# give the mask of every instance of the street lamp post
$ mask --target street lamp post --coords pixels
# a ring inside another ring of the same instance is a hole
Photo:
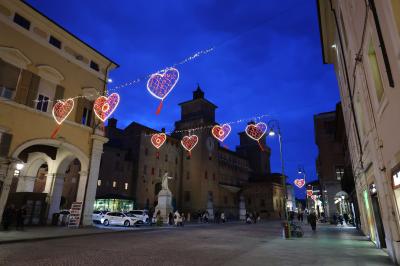
[[[280,156],[281,166],[281,172],[284,185],[284,196],[285,194],[284,201],[285,215],[286,221],[288,221],[287,202],[287,192],[286,181],[286,177],[284,173],[284,163],[282,145],[282,138],[279,121],[274,119],[275,120],[270,120],[267,124],[269,129],[268,136],[274,137],[277,133],[278,137],[279,143]]]

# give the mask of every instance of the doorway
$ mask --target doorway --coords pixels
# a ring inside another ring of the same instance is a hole
[[[380,210],[380,206],[378,198],[377,193],[371,195],[371,199],[373,211],[375,219],[378,237],[380,245],[380,248],[386,248],[385,235],[384,227],[383,224]]]

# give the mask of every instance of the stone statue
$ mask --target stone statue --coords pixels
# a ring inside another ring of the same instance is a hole
[[[169,192],[168,181],[169,179],[173,179],[173,177],[168,176],[168,175],[167,171],[162,178],[162,190],[168,190]]]

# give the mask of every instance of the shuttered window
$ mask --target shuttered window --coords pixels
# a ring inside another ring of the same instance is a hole
[[[9,99],[13,99],[17,85],[19,76],[21,71],[20,69],[0,59],[0,97],[8,98]]]

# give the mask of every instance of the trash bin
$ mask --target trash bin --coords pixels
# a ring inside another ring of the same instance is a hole
[[[58,213],[54,213],[52,217],[52,224],[53,226],[57,226],[58,224],[60,214]]]

